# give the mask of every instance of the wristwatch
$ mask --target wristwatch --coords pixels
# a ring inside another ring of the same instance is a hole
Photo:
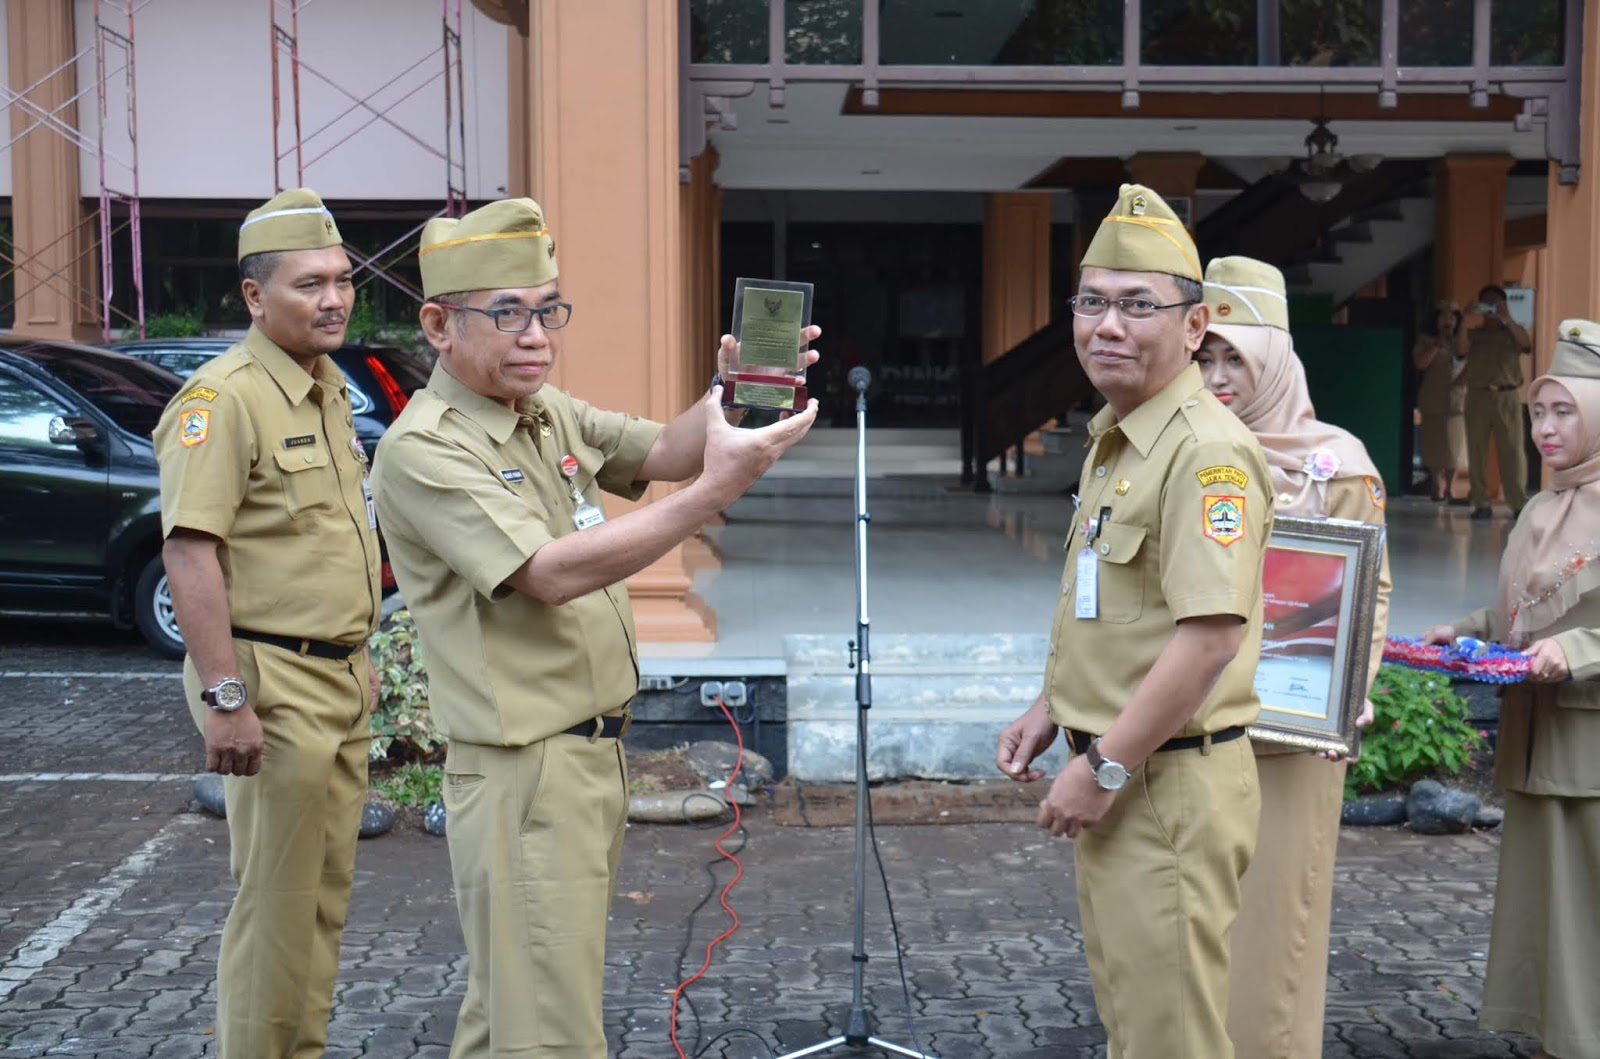
[[[247,703],[248,694],[246,686],[240,678],[229,677],[223,679],[213,686],[204,690],[201,695],[202,701],[212,709],[220,712],[231,713],[243,707]]]
[[[1085,755],[1098,786],[1105,790],[1115,791],[1122,789],[1128,780],[1129,773],[1125,766],[1118,762],[1104,758],[1099,749],[1099,738],[1090,741],[1085,751]]]

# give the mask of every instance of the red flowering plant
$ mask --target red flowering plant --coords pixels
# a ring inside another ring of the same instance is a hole
[[[1460,773],[1483,743],[1485,735],[1469,724],[1466,699],[1454,692],[1446,676],[1392,664],[1383,664],[1370,696],[1375,708],[1375,719],[1363,736],[1359,758],[1350,764],[1346,778],[1346,798],[1369,792],[1400,789],[1419,778]]]

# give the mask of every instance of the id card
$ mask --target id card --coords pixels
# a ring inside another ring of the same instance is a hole
[[[572,516],[577,529],[584,530],[605,522],[605,515],[601,509],[585,502],[577,508]]]
[[[370,483],[369,476],[364,475],[362,481],[363,491],[370,529],[377,529],[377,519],[374,495]]]
[[[1079,552],[1076,562],[1075,597],[1075,618],[1092,620],[1098,618],[1098,558],[1091,548],[1085,547]]]

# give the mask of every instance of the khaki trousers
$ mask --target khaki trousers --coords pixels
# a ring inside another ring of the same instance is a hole
[[[1468,390],[1465,412],[1470,481],[1470,502],[1474,508],[1490,506],[1487,464],[1491,436],[1494,443],[1499,473],[1506,503],[1518,512],[1527,502],[1527,463],[1524,453],[1523,436],[1522,401],[1516,389],[1502,390],[1473,388]]]
[[[263,763],[256,777],[224,777],[232,876],[239,886],[223,932],[218,965],[217,1056],[221,1059],[315,1059],[323,1055],[344,923],[352,885],[356,842],[368,784],[370,665],[365,650],[344,661],[304,657],[270,646],[235,640],[236,655],[264,733]],[[208,708],[199,701],[200,681],[191,660],[185,659],[184,688],[193,718],[200,727]]]
[[[608,914],[626,826],[627,780],[621,740],[559,735],[527,746],[506,748],[451,742],[447,757],[444,797],[449,823],[447,832],[458,910],[469,959],[468,984],[450,1053],[451,1059],[606,1059],[602,1012],[604,961]]]
[[[1284,753],[1270,747],[1256,749],[1262,805],[1257,850],[1243,881],[1241,907],[1232,938],[1232,964],[1228,1026],[1238,1059],[1318,1059],[1322,1056],[1334,862],[1337,848],[1346,764],[1329,762],[1304,751]]]
[[[1086,953],[1098,1011],[1109,1037],[1109,1059],[1230,1059],[1234,1054],[1225,1027],[1229,978],[1229,935],[1240,904],[1240,882],[1255,847],[1260,801],[1254,756],[1245,738],[1207,748],[1156,753],[1135,769],[1107,815],[1075,841],[1077,889]]]

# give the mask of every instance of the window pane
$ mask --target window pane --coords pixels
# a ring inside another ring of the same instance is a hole
[[[862,0],[787,0],[785,7],[786,31],[786,56],[789,63],[808,65],[852,65],[860,62],[862,53]]]
[[[1203,5],[1187,0],[1145,0],[1141,13],[1143,62],[1154,65],[1255,65],[1257,61],[1257,0],[1219,0]]]
[[[693,63],[738,64],[764,64],[769,60],[768,37],[769,15],[768,0],[691,0],[690,54]]]
[[[1499,0],[1491,9],[1491,64],[1513,66],[1559,66],[1563,63],[1565,13],[1563,0]]]
[[[1472,62],[1474,7],[1473,0],[1412,0],[1400,5],[1398,39],[1399,61],[1402,65],[1423,66],[1470,66]]]
[[[1379,64],[1381,37],[1381,0],[1280,0],[1280,27],[1283,65],[1303,66],[1373,66]]]
[[[69,415],[68,411],[57,402],[28,384],[0,373],[0,443],[8,447],[37,451],[41,453],[50,452],[53,447],[49,439],[49,423],[53,417]]]
[[[881,61],[886,64],[941,65],[1106,65],[1122,62],[1122,0],[882,0],[880,17]]]

